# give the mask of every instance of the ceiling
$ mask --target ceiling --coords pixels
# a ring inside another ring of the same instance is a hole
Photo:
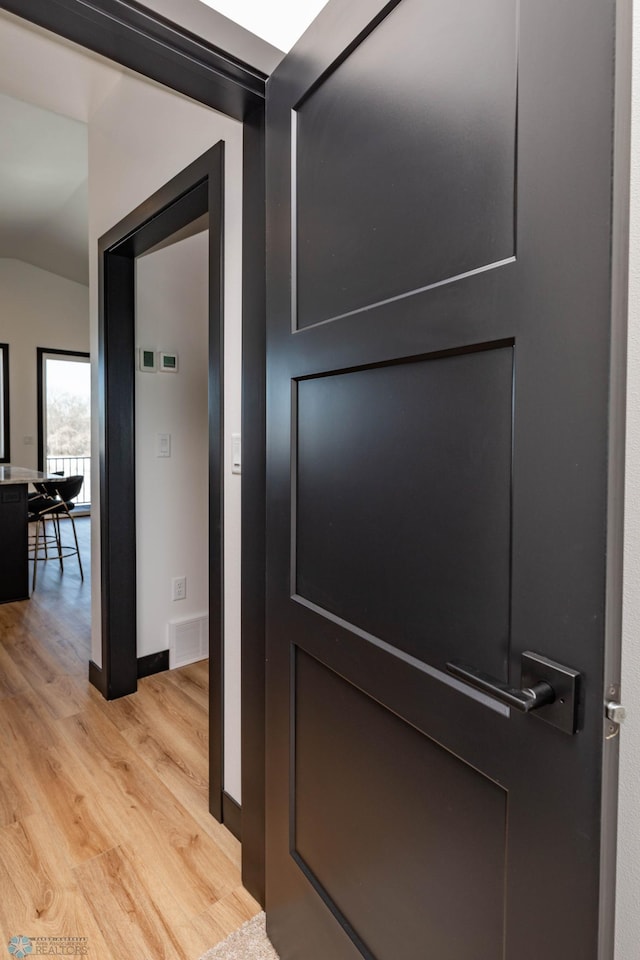
[[[88,252],[87,125],[80,121],[67,118],[0,93],[0,128],[3,132],[0,144],[0,257],[18,259],[82,283],[88,283]]]
[[[201,0],[207,5],[283,51],[288,52],[315,17],[326,4],[327,0]]]
[[[122,70],[7,13],[0,14],[0,231],[0,257],[18,259],[83,284],[88,284],[88,121],[120,80]]]
[[[12,14],[0,10],[0,228],[0,257],[18,259],[83,284],[88,284],[88,122],[127,71]],[[283,51],[289,50],[327,0],[201,0],[206,5]],[[146,0],[151,8],[158,5],[157,0]]]

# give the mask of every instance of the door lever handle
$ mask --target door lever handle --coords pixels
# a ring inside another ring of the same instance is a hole
[[[447,669],[452,675],[516,710],[526,713],[533,712],[537,717],[569,734],[577,733],[580,719],[581,676],[579,672],[531,651],[521,653],[521,688],[513,687],[469,665],[456,661],[447,663]]]
[[[552,686],[543,680],[523,688],[515,688],[473,667],[458,661],[453,661],[446,664],[448,672],[457,678],[486,693],[503,703],[521,712],[527,713],[546,705],[552,704],[557,697]]]

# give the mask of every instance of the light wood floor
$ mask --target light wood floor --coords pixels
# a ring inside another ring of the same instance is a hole
[[[86,679],[89,654],[88,576],[83,586],[71,559],[62,578],[51,561],[39,568],[37,590],[30,601],[0,605],[0,954],[11,936],[52,937],[86,937],[90,960],[194,960],[261,908],[240,885],[240,843],[209,815],[207,807],[207,662],[141,680],[136,695],[106,703]],[[86,546],[89,521],[81,521],[82,533]]]

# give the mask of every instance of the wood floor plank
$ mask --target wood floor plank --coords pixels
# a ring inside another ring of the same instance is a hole
[[[94,782],[108,782],[117,787],[128,806],[126,821],[129,832],[127,837],[142,854],[152,859],[160,874],[173,884],[188,913],[194,916],[238,885],[239,879],[238,869],[221,848],[187,811],[171,792],[152,773],[101,712],[109,710],[109,704],[99,707],[92,704],[87,711],[58,723],[73,745],[74,751],[90,771]]]
[[[76,874],[87,903],[114,958],[141,957],[156,960],[195,960],[184,952],[178,933],[165,918],[157,907],[122,848],[115,848],[77,868]]]
[[[55,745],[57,741],[48,717],[32,688],[14,697],[0,701],[0,737],[4,741],[5,751],[5,758],[13,758],[17,761],[22,760],[25,754],[37,753]]]
[[[241,845],[229,831],[213,819],[209,811],[208,782],[208,710],[194,697],[195,705],[184,703],[189,687],[201,688],[208,678],[208,665],[205,660],[177,670],[168,671],[140,681],[138,693],[109,703],[101,703],[102,709],[118,727],[122,735],[146,764],[188,811],[202,829],[212,837],[239,870],[241,863]],[[177,723],[173,718],[184,710],[189,723]]]
[[[113,836],[107,826],[106,812],[98,792],[88,781],[78,764],[72,761],[69,752],[57,749],[45,751],[35,766],[35,775],[42,795],[46,797],[47,806],[65,842],[67,856],[71,863],[80,863],[110,849],[113,844]]]
[[[192,698],[178,688],[171,688],[163,674],[146,678],[140,682],[137,696],[139,705],[147,717],[146,726],[151,720],[160,736],[170,738],[177,747],[206,756],[208,741],[208,712],[197,705]]]
[[[130,730],[125,730],[122,734],[138,752],[140,757],[167,788],[180,802],[198,824],[221,848],[237,869],[241,867],[241,846],[238,840],[224,827],[213,819],[209,811],[208,782],[206,775],[196,774],[188,768],[179,756],[175,758],[165,747],[159,745],[155,738],[147,737],[142,738]]]
[[[25,630],[10,629],[9,635],[5,642],[5,647],[9,655],[24,677],[30,679],[34,678],[43,682],[51,681],[61,672],[60,663],[52,652],[43,647],[38,647],[32,644]]]
[[[4,750],[0,757],[0,827],[7,826],[17,821],[22,820],[36,812],[36,807],[32,799],[27,785],[19,770],[12,769],[5,759]]]
[[[111,723],[120,731],[138,723],[137,694],[133,694],[108,702],[108,717]]]
[[[208,715],[209,701],[209,676],[208,659],[185,667],[171,670],[166,673],[167,683],[177,687],[193,699]]]
[[[175,878],[169,878],[166,873],[158,870],[156,861],[148,856],[146,851],[131,841],[120,844],[119,849],[128,862],[156,908],[162,915],[171,928],[175,930],[180,930],[184,924],[189,922],[191,918],[191,910],[185,908],[184,898],[176,895],[176,885]]]
[[[211,947],[223,940],[232,932],[259,912],[261,907],[242,886],[238,888],[213,905],[209,909],[179,928],[180,937],[191,958],[198,958]]]
[[[208,687],[210,666],[208,658],[197,661],[186,668],[193,676],[198,678],[198,682],[202,683]]]
[[[239,842],[208,813],[208,661],[145,678],[134,695],[109,703],[86,681],[90,642],[89,579],[83,585],[71,566],[61,577],[54,564],[43,564],[32,600],[0,606],[0,936],[6,941],[17,933],[41,937],[88,936],[91,960],[122,960],[129,956],[193,960],[260,909],[241,886]],[[79,535],[86,540],[88,520],[79,522]]]
[[[0,639],[0,699],[14,696],[27,691],[29,687],[29,676],[25,675]],[[2,628],[0,625],[0,636]],[[5,629],[9,630],[11,628],[7,627]]]
[[[155,734],[135,728],[122,729],[121,734],[136,752],[139,757],[178,800],[202,829],[217,843],[234,866],[239,870],[241,866],[241,844],[225,827],[215,821],[209,812],[208,775],[206,768],[206,758],[202,756],[196,770],[192,768],[178,750],[173,749],[172,745],[161,741]],[[202,764],[204,760],[205,766],[203,771]]]
[[[198,804],[208,804],[208,775],[207,760],[198,749],[176,749],[175,744],[166,740],[159,731],[137,728],[123,730],[121,734],[136,754],[159,778],[167,788],[180,798],[185,797],[196,800]]]
[[[0,702],[0,722],[4,721],[2,735],[5,745],[10,737],[13,749],[4,754],[5,764],[13,766],[13,772],[30,785],[33,799],[46,808],[59,829],[65,844],[65,852],[71,863],[77,863],[110,849],[114,841],[104,826],[105,814],[98,786],[88,778],[82,766],[56,733],[55,725],[47,725],[48,713],[34,692]]]
[[[135,722],[121,732],[140,756],[148,760],[154,769],[175,768],[180,771],[185,778],[190,779],[208,793],[208,762],[206,748],[206,731],[207,717],[190,716],[191,722],[184,728],[172,719],[172,714],[179,704],[164,705],[167,710],[167,716],[162,715],[155,700],[148,702],[141,696],[138,702],[138,709]],[[177,691],[167,691],[166,701],[171,701],[177,693],[183,698],[189,699],[186,694]]]
[[[89,634],[86,629],[76,622],[74,616],[70,620],[62,619],[49,609],[34,595],[22,613],[22,620],[29,639],[35,635],[46,641],[46,652],[53,657],[58,668],[58,672],[73,673],[86,677],[87,673],[87,660],[90,654]]]
[[[59,857],[51,824],[43,815],[35,815],[0,830],[0,885],[3,893],[0,899],[0,928],[4,944],[11,936],[22,934],[32,937],[86,937],[93,960],[101,960],[110,958],[100,932],[70,869]]]
[[[91,699],[91,689],[85,679],[72,674],[61,674],[46,682],[34,681],[32,685],[40,701],[49,711],[55,720],[71,716],[79,712],[87,706]]]

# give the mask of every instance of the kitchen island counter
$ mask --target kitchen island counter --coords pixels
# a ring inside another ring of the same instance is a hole
[[[28,484],[59,478],[48,473],[12,464],[0,464],[0,603],[29,599],[28,514]]]

